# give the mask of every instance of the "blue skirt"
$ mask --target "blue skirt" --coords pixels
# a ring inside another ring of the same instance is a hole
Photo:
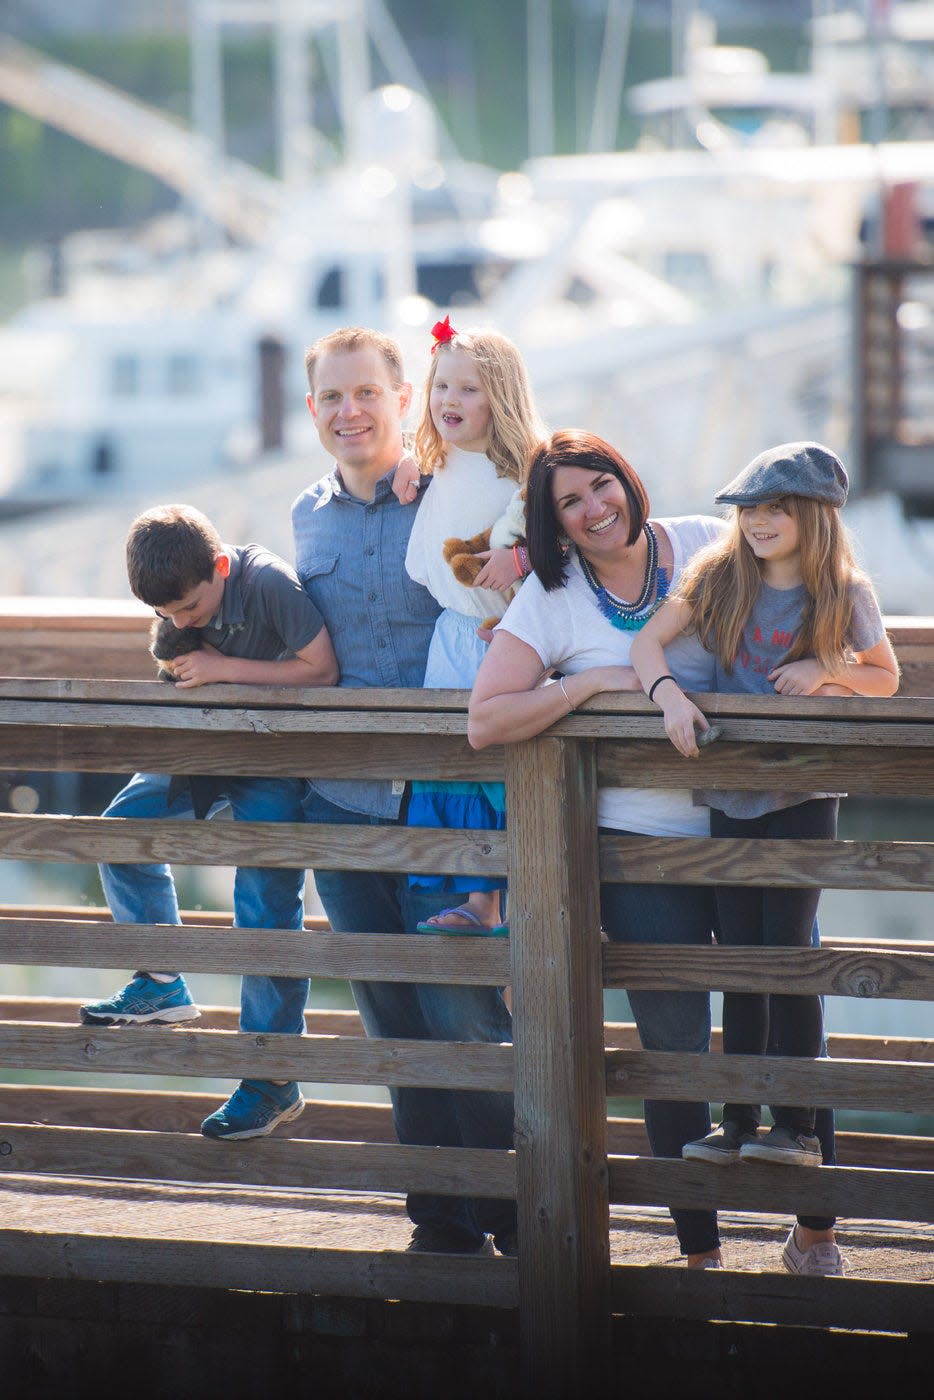
[[[431,783],[413,781],[407,815],[407,825],[447,829],[505,830],[505,789],[502,783]],[[474,890],[493,890],[506,888],[505,878],[473,875],[418,875],[409,875],[410,884],[422,888],[454,893],[468,893]]]

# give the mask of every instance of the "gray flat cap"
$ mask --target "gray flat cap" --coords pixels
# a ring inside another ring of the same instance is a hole
[[[744,506],[792,495],[814,498],[840,508],[845,503],[848,491],[848,477],[845,468],[834,452],[818,443],[805,441],[782,444],[761,453],[730,483],[715,496],[716,502]]]

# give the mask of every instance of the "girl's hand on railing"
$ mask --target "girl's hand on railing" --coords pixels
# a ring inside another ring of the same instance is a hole
[[[666,732],[674,747],[685,757],[697,757],[699,753],[696,731],[707,732],[710,727],[708,720],[693,702],[673,682],[669,681],[665,684],[664,695],[661,701]]]
[[[769,673],[768,679],[772,682],[777,693],[789,696],[806,696],[814,694],[826,683],[830,683],[826,669],[814,658],[806,658],[778,666]]]

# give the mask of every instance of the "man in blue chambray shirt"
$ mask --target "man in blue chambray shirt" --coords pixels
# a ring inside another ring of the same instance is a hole
[[[320,339],[307,351],[308,403],[322,444],[335,459],[335,470],[300,495],[292,510],[297,574],[324,618],[339,662],[342,687],[421,687],[438,606],[427,590],[412,581],[403,567],[409,535],[428,480],[422,480],[415,504],[401,504],[392,491],[393,471],[404,452],[402,423],[411,401],[411,385],[405,381],[400,348],[391,338],[366,328],[345,328]],[[511,1019],[497,988],[355,981],[352,990],[367,1033],[370,1037],[500,1042],[511,1040]],[[391,1090],[396,1131],[401,1143],[510,1149],[513,1137],[512,1095],[492,1092],[399,1088]],[[440,910],[448,896],[410,887],[403,873],[315,871],[315,884],[334,932],[413,933],[418,923]],[[416,1252],[489,1253],[488,1233],[502,1253],[516,1253],[516,1203],[409,1193],[406,1207],[415,1227],[409,1249]],[[304,814],[309,822],[399,824],[405,789],[403,782],[310,779]]]

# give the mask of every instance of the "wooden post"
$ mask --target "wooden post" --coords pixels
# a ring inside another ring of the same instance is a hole
[[[589,1395],[605,1380],[609,1330],[609,1268],[606,1097],[596,815],[596,771],[594,742],[544,737],[506,748],[509,872],[509,901],[514,1009],[520,1316],[524,1394],[567,1398]]]

